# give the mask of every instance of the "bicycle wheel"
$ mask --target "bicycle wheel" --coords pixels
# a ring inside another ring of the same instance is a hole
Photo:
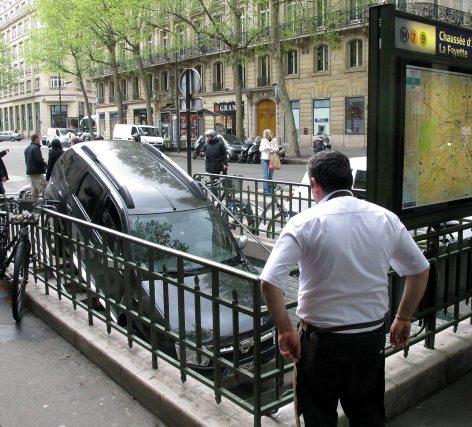
[[[12,285],[12,311],[13,317],[17,322],[21,320],[24,312],[25,292],[26,284],[28,280],[28,273],[30,249],[29,244],[25,241],[21,240],[18,244],[15,251],[13,276]]]
[[[232,213],[233,217],[230,216],[228,221],[231,229],[235,229],[241,224],[245,226],[251,233],[257,234],[257,229],[256,225],[262,213],[262,209],[260,208],[253,202],[245,203],[244,204],[238,201],[233,201],[227,205],[227,209]]]

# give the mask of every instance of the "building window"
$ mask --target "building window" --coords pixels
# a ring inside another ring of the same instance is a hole
[[[57,127],[62,128],[66,127],[67,117],[67,105],[65,105],[61,104],[61,106],[57,105],[51,105],[51,123],[53,127]]]
[[[298,7],[301,7],[295,1],[291,1],[291,2],[287,4],[286,11],[286,23],[287,27],[290,31],[291,34],[297,34],[298,24],[299,26],[298,11]]]
[[[270,84],[270,59],[269,55],[265,55],[265,56],[260,57],[258,62],[259,68],[257,81],[257,85],[258,87],[269,86]]]
[[[121,80],[121,85],[122,99],[123,101],[127,101],[128,99],[128,87],[126,78]]]
[[[28,130],[33,130],[33,119],[32,104],[30,103],[28,104],[27,105],[27,110],[28,126]]]
[[[222,62],[218,62],[214,64],[213,69],[213,91],[223,91],[224,81],[224,67]]]
[[[103,104],[105,101],[105,88],[103,83],[99,83],[98,86],[98,102],[99,104]]]
[[[15,108],[15,129],[20,129],[20,109],[19,105],[16,105]]]
[[[363,45],[362,40],[358,39],[350,41],[349,44],[349,66],[350,68],[354,68],[361,67],[363,64]]]
[[[246,68],[244,65],[240,64],[239,64],[238,68],[239,76],[241,84],[241,88],[245,88],[246,86]]]
[[[298,51],[296,50],[292,50],[287,53],[287,75],[294,75],[298,74]]]
[[[140,92],[139,79],[138,77],[134,77],[132,83],[133,81],[133,100],[138,100],[140,96]]]
[[[313,102],[313,134],[330,134],[330,99],[315,99]]]
[[[62,88],[63,86],[64,88],[64,79],[63,79],[59,76],[51,76],[50,79],[50,88],[58,88],[59,86],[60,83]]]
[[[168,31],[164,30],[162,31],[161,32],[161,45],[164,50],[167,50],[168,46],[168,39],[169,41],[168,35]]]
[[[34,106],[35,122],[35,129],[37,130],[41,129],[40,110],[40,104],[39,102],[35,102]]]
[[[168,71],[162,71],[161,76],[161,80],[160,85],[161,83],[161,88],[159,88],[163,91],[165,91],[169,90],[169,75]]]
[[[315,58],[315,71],[318,72],[324,71],[328,71],[329,63],[329,49],[328,45],[319,45],[315,50],[316,55]]]
[[[259,6],[259,24],[261,28],[268,28],[270,25],[270,7],[268,1],[263,1]]]
[[[349,6],[350,16],[350,20],[353,21],[359,21],[361,17],[361,1],[359,0],[351,0]]]
[[[113,81],[110,81],[108,86],[109,88],[109,101],[110,103],[114,103],[115,101],[115,86]]]
[[[350,98],[346,98],[345,103],[345,134],[364,134],[364,97],[352,97]]]

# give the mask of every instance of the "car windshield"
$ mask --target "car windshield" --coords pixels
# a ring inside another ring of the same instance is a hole
[[[241,143],[234,135],[230,134],[224,134],[223,137],[230,145],[241,145]]]
[[[206,207],[198,209],[157,214],[130,215],[130,231],[132,236],[214,261],[233,264],[240,261],[237,257],[239,252],[236,243],[228,231],[224,227],[220,216],[211,208]],[[155,253],[154,270],[163,271],[164,265],[169,272],[177,271],[177,258],[164,253]],[[147,264],[148,254],[144,247],[135,245],[132,252],[137,263]],[[202,268],[202,266],[185,260],[184,267],[186,271]]]
[[[142,126],[138,128],[141,135],[155,137],[159,137],[160,135],[159,131],[157,128],[153,127]]]

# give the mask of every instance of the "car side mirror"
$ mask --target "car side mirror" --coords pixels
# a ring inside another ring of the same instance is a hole
[[[132,134],[132,138],[137,142],[141,142],[141,136],[139,134],[135,133],[136,134]]]
[[[238,238],[238,245],[241,250],[242,250],[247,247],[248,239],[246,235],[243,235]]]

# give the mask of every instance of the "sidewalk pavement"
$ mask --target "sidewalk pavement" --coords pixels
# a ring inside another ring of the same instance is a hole
[[[28,301],[34,313],[48,324],[133,396],[162,420],[172,426],[199,427],[218,426],[222,425],[240,427],[253,425],[253,417],[224,397],[220,405],[216,404],[214,394],[211,389],[189,377],[182,384],[179,370],[159,359],[159,370],[151,369],[149,353],[138,345],[128,349],[126,337],[114,332],[107,335],[105,325],[96,319],[94,326],[88,326],[86,313],[81,310],[74,311],[68,301],[58,301],[54,295],[45,295],[43,286],[28,283]],[[470,371],[472,364],[472,326],[469,320],[459,323],[457,333],[453,333],[451,328],[436,335],[436,346],[433,351],[420,344],[411,347],[407,359],[400,352],[386,359],[386,409],[388,418],[400,414],[412,405],[460,378]],[[262,418],[262,427],[294,426],[293,408],[291,404],[280,409],[276,414]],[[445,408],[443,413],[448,414],[448,423],[443,425],[456,425],[455,420],[463,419],[464,412],[452,412]],[[40,358],[34,362],[38,371],[55,364],[41,364]],[[347,426],[348,422],[340,410],[339,426]]]
[[[0,387],[2,391],[0,405],[0,425],[4,427],[89,426],[107,426],[126,427],[130,426],[155,427],[164,427],[163,423],[112,380],[101,370],[33,314],[27,313],[19,325],[12,319],[9,293],[0,280]]]

